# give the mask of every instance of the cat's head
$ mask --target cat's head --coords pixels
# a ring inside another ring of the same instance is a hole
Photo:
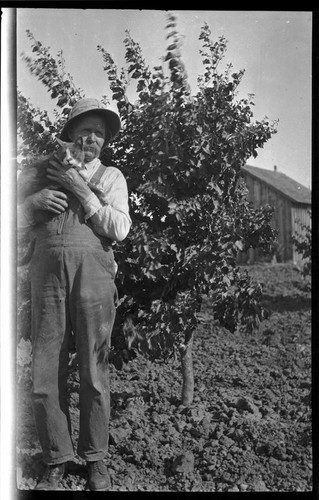
[[[62,153],[61,159],[63,164],[77,168],[83,167],[85,155],[83,147],[83,138],[79,136],[79,139],[75,142],[67,142],[63,141],[58,138],[55,138],[61,149],[59,153]]]

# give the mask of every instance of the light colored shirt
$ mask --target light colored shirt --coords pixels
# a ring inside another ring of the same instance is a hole
[[[91,223],[97,233],[118,242],[124,240],[130,229],[132,222],[129,214],[128,193],[126,180],[120,170],[115,167],[107,167],[105,170],[98,183],[94,185],[96,193],[92,191],[86,200],[81,202],[85,212],[85,220],[91,219]],[[89,185],[92,178],[102,163],[98,159],[94,159],[79,170],[80,174]],[[32,221],[22,203],[18,208],[18,227],[22,229],[32,225]]]
[[[127,235],[130,229],[132,222],[129,214],[128,193],[126,180],[120,170],[115,167],[107,167],[104,172],[99,182],[95,187],[97,194],[93,192],[90,195],[82,204],[85,212],[85,221],[94,216],[94,220],[91,221],[97,233],[110,238],[115,241],[122,241]],[[100,159],[96,159],[91,162],[86,164],[84,168],[79,171],[80,175],[87,181],[89,186],[92,178],[101,164]]]

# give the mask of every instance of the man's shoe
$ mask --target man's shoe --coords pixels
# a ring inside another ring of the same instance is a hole
[[[95,491],[102,491],[107,490],[110,486],[110,478],[107,467],[103,460],[98,460],[100,461],[87,462],[88,472],[88,481],[90,490]]]
[[[59,489],[58,487],[59,483],[67,473],[67,468],[65,463],[56,465],[50,466],[48,465],[43,476],[40,481],[35,488],[35,490],[44,490],[46,491],[51,490],[55,490]]]

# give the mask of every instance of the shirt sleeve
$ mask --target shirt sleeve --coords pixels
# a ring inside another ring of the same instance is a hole
[[[114,167],[108,167],[97,193],[92,192],[88,198],[82,203],[85,213],[85,219],[90,221],[96,232],[113,240],[119,242],[125,239],[129,232],[132,222],[129,213],[128,192],[126,180],[120,170]]]
[[[28,210],[26,206],[26,202],[19,204],[17,208],[17,227],[18,231],[22,231],[34,225],[34,221],[32,217],[32,215]]]
[[[35,224],[30,210],[26,202],[26,199],[29,194],[30,187],[31,187],[34,180],[34,171],[31,169],[25,169],[18,173],[17,186],[17,229],[22,230],[26,229]]]

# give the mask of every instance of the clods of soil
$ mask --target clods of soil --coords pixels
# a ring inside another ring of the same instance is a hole
[[[179,360],[152,363],[140,356],[131,361],[119,372],[111,365],[111,417],[108,459],[112,491],[229,492],[296,492],[312,491],[311,334],[310,281],[302,277],[296,268],[289,264],[247,266],[248,272],[264,284],[264,302],[271,314],[261,325],[257,333],[250,335],[241,330],[231,334],[213,322],[210,304],[205,300],[199,317],[200,322],[195,334],[193,353],[195,380],[194,402],[188,408],[180,405],[181,387],[182,383]],[[38,477],[43,470],[42,458],[36,434],[30,402],[30,342],[22,339],[18,346],[17,471],[17,487],[22,490],[34,489]],[[60,490],[88,490],[85,464],[78,458],[70,463],[69,474],[61,483]],[[77,441],[79,416],[78,403],[78,377],[76,367],[70,365],[69,391],[74,443]]]

